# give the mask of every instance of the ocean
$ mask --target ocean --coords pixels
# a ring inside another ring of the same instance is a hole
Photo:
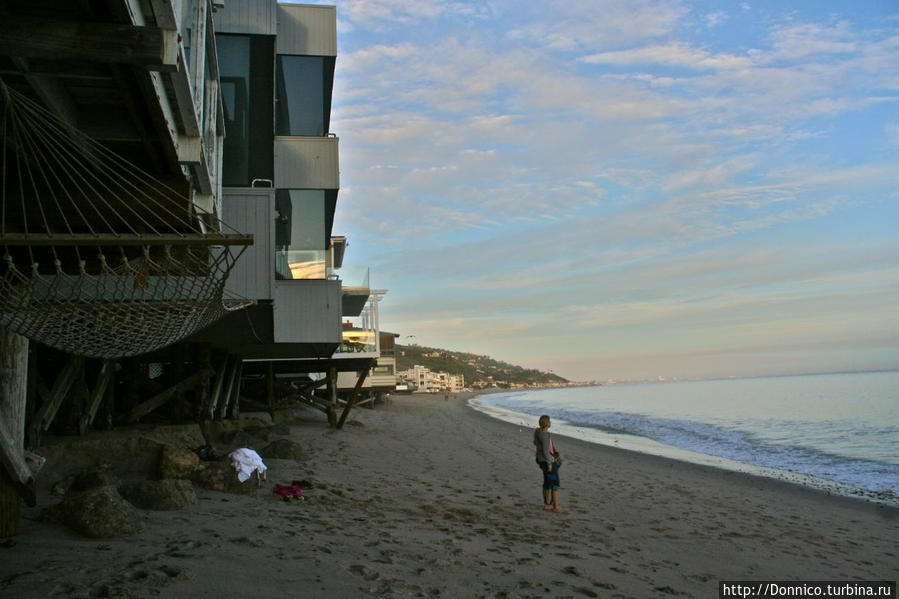
[[[878,372],[659,383],[622,384],[506,392],[478,396],[471,401],[474,407],[504,420],[532,428],[540,414],[549,414],[553,420],[552,432],[596,443],[787,480],[841,494],[861,496],[899,506],[899,372]]]

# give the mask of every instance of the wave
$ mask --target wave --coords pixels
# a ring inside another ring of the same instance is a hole
[[[479,398],[483,404],[509,410],[534,417],[547,412],[555,421],[562,421],[570,427],[588,429],[611,435],[627,435],[651,440],[663,445],[753,466],[823,479],[888,498],[896,498],[899,491],[899,466],[874,460],[847,457],[787,442],[773,443],[745,430],[686,419],[666,418],[620,411],[582,411],[523,401],[514,395],[499,395]],[[806,438],[815,435],[812,430],[798,431],[794,436]],[[790,423],[790,427],[795,431],[797,423]],[[818,423],[809,423],[810,428]]]

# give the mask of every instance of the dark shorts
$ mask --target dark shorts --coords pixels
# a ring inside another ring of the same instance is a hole
[[[543,473],[543,489],[553,491],[558,490],[560,486],[559,471],[560,466],[554,464],[553,467],[552,472],[548,472],[548,464],[545,462],[537,462]]]

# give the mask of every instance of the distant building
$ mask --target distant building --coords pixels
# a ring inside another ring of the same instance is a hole
[[[415,365],[411,368],[397,373],[398,378],[404,383],[414,388],[417,392],[426,393],[456,393],[461,392],[464,388],[464,375],[454,375],[444,372],[434,372],[426,367],[419,365]]]

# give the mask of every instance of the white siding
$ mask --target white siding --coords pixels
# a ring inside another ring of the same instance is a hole
[[[279,4],[277,14],[277,54],[324,56],[337,56],[336,18],[336,7],[330,6],[291,4]]]
[[[340,309],[341,287],[339,281],[319,280],[300,280],[282,281],[274,280],[273,284],[274,298],[274,343],[339,343],[341,339],[341,320]]]
[[[224,9],[218,9],[214,14],[215,31],[223,33],[257,34],[266,35],[275,35],[277,31],[277,3],[273,0],[227,0]]]
[[[296,137],[280,136],[275,138],[274,151],[274,164],[275,186],[280,189],[339,189],[338,137]]]
[[[274,190],[225,190],[223,202],[224,222],[243,233],[250,233],[254,235],[254,245],[247,248],[233,269],[226,283],[226,289],[243,297],[259,300],[272,298],[272,282],[274,278],[274,268],[272,263],[274,254],[273,222]]]

